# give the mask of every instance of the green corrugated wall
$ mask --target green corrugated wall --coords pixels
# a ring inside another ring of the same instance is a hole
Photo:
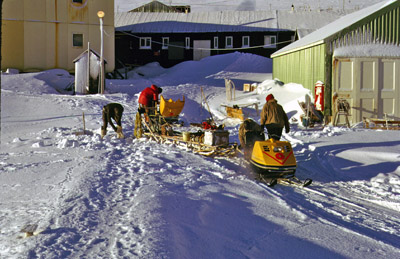
[[[315,82],[320,81],[325,82],[325,115],[330,115],[331,111],[332,50],[327,50],[332,42],[342,42],[345,37],[351,40],[349,44],[364,44],[375,43],[400,45],[400,1],[396,1],[366,18],[339,32],[330,39],[324,39],[325,43],[309,47],[305,47],[302,49],[273,57],[273,78],[277,78],[285,83],[290,83],[290,82],[302,84],[305,88],[309,89],[313,92]]]
[[[273,78],[276,78],[285,83],[289,83],[292,82],[296,83],[301,84],[306,88],[312,90],[314,89],[314,86],[317,81],[321,81],[325,83],[326,78],[325,71],[325,44],[321,44],[313,47],[304,49],[284,55],[277,57],[273,58]]]

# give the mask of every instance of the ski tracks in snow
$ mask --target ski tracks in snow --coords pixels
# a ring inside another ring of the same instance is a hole
[[[75,257],[74,258],[84,257],[89,254],[103,255],[103,258],[129,258],[141,255],[140,239],[144,231],[140,221],[134,216],[137,203],[135,198],[142,185],[140,178],[135,177],[135,173],[140,170],[140,164],[136,163],[132,148],[127,141],[108,136],[102,141],[97,137],[92,138],[85,146],[81,145],[84,153],[94,149],[104,154],[100,156],[95,156],[86,161],[86,171],[81,173],[86,177],[78,185],[71,188],[61,197],[58,205],[59,209],[54,214],[49,226],[42,234],[42,239],[35,248],[30,251],[30,255],[46,254],[55,258]],[[101,156],[104,160],[97,160]]]
[[[400,221],[398,217],[399,209],[389,204],[397,204],[397,200],[394,196],[382,197],[384,186],[378,186],[377,182],[382,181],[383,176],[378,176],[368,181],[368,178],[359,180],[347,175],[339,168],[334,165],[344,163],[337,161],[338,157],[330,151],[330,148],[316,147],[309,143],[308,141],[296,140],[295,137],[290,137],[290,141],[295,143],[296,157],[298,164],[298,169],[296,174],[300,179],[309,178],[314,179],[313,184],[306,188],[293,188],[290,195],[286,195],[285,199],[292,207],[306,215],[324,224],[334,226],[347,232],[364,239],[371,240],[371,247],[357,248],[362,250],[369,249],[378,256],[398,252],[400,248]],[[291,187],[277,186],[277,190],[282,189],[282,191]],[[383,247],[386,247],[386,251],[379,250]],[[382,246],[378,243],[383,243],[387,246]]]
[[[90,136],[73,136],[67,137],[61,133],[58,140],[51,144],[69,153],[74,153],[76,167],[72,167],[65,174],[67,179],[60,183],[61,192],[47,221],[48,226],[38,237],[34,248],[30,249],[28,253],[33,258],[42,254],[55,258],[62,258],[71,257],[78,258],[90,254],[100,255],[104,258],[154,258],[163,254],[167,255],[171,248],[165,247],[165,238],[168,234],[163,233],[163,229],[167,229],[163,214],[167,211],[165,206],[171,206],[170,202],[165,203],[164,195],[195,196],[199,195],[196,189],[201,188],[207,182],[212,182],[228,174],[235,175],[233,171],[227,170],[218,163],[210,159],[206,159],[195,154],[188,154],[176,147],[167,145],[162,145],[148,140],[117,139],[113,133],[101,140],[97,134]],[[78,159],[84,153],[86,157]],[[93,152],[102,154],[91,155]],[[75,177],[80,177],[79,182]],[[177,198],[171,198],[174,202]]]

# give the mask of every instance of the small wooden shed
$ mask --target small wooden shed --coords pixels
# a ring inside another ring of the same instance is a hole
[[[101,67],[100,65],[101,61],[100,54],[89,48],[81,54],[73,61],[75,64],[75,93],[86,94],[93,94],[101,92],[100,85],[100,75]],[[106,65],[106,60],[104,60],[104,65]]]

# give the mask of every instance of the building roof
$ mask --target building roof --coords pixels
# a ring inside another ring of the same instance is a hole
[[[344,14],[343,12],[325,11],[222,11],[217,12],[199,12],[184,14],[186,13],[136,13],[132,12],[120,13],[116,13],[114,19],[116,31],[128,31],[134,33],[177,33],[200,32],[229,32],[252,31],[300,30],[304,32],[309,31],[313,31],[323,25],[333,21]],[[308,19],[311,15],[314,19]]]
[[[327,25],[317,30],[279,50],[277,52],[273,53],[272,57],[278,56],[287,53],[301,49],[324,43],[328,39],[329,39],[340,32],[356,24],[364,21],[364,20],[385,7],[398,1],[399,0],[387,0],[363,9],[359,11],[346,15]]]
[[[154,1],[154,0],[150,2],[141,6],[135,8],[129,11],[130,12],[152,12],[156,11],[161,12],[172,12],[181,13],[181,11],[180,11],[176,8],[174,6],[166,5],[158,1]]]
[[[88,49],[86,49],[86,50],[82,52],[79,56],[74,59],[73,62],[74,63],[78,62],[79,60],[85,56],[87,56]],[[90,53],[94,54],[99,60],[101,58],[99,53],[98,53],[94,50],[90,48]],[[107,63],[107,60],[103,58],[105,63]]]
[[[117,31],[129,31],[137,33],[171,33],[206,32],[253,31],[262,31],[277,30],[276,16],[276,12],[240,12],[231,11],[227,12],[187,13],[189,14],[177,13],[120,13],[115,15],[115,26]]]

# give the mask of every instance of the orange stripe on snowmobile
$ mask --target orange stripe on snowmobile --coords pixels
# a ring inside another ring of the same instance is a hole
[[[293,152],[292,150],[283,162],[281,162],[277,159],[270,155],[264,151],[262,151],[262,152],[277,162],[282,165],[285,164],[285,163],[289,158],[292,154]]]

